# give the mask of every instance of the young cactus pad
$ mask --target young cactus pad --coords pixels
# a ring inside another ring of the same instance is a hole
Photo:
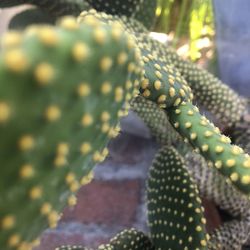
[[[241,97],[234,91],[229,87],[217,78],[210,73],[203,69],[198,68],[198,66],[190,61],[186,61],[180,58],[176,52],[172,49],[162,45],[162,47],[165,47],[165,55],[168,60],[178,69],[181,74],[188,82],[194,94],[195,99],[205,108],[213,114],[219,121],[227,126],[231,126],[236,122],[240,120],[241,117],[245,112],[247,108],[247,102],[245,98]]]
[[[179,72],[175,70],[170,66],[163,63],[150,54],[148,50],[142,49],[143,61],[144,59],[145,78],[142,82],[140,88],[140,93],[146,98],[156,103],[163,108],[168,108],[172,106],[177,106],[184,100],[190,100],[192,97],[191,90],[188,86],[185,80],[180,76]]]
[[[149,224],[152,240],[156,250],[167,249],[177,250],[182,249],[194,249],[205,250],[207,245],[208,236],[205,232],[205,224],[206,222],[203,216],[203,208],[199,196],[197,186],[195,185],[190,177],[183,160],[173,147],[164,146],[159,152],[154,160],[150,170],[147,192],[148,204],[148,216]]]
[[[228,178],[228,181],[232,182],[242,193],[249,195],[250,193],[250,158],[240,147],[232,145],[229,138],[223,135],[221,135],[219,130],[203,116],[199,112],[198,108],[190,103],[183,102],[179,107],[169,109],[168,112],[170,121],[180,134],[209,161],[213,162],[215,166],[221,174]]]
[[[134,87],[138,85],[142,75],[142,65],[139,52],[135,49],[134,40],[116,25],[107,25],[100,23],[96,20],[89,23],[78,24],[74,18],[68,17],[63,19],[58,27],[42,26],[28,29],[22,34],[11,32],[5,35],[0,56],[0,161],[1,168],[0,183],[0,249],[31,249],[30,242],[38,236],[42,229],[55,226],[61,209],[67,202],[71,205],[75,204],[74,192],[78,190],[81,184],[81,177],[87,174],[96,163],[103,160],[107,154],[106,143],[116,132],[115,128],[117,124],[119,111],[123,105],[134,93]]]

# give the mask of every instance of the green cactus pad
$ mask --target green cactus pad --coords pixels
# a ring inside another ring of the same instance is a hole
[[[122,15],[130,17],[131,16],[136,12],[140,10],[141,6],[144,1],[145,0],[133,0],[129,1],[119,0],[108,0],[104,1],[100,0],[86,0],[93,8],[100,12],[105,12],[112,15]]]
[[[181,59],[174,50],[163,45],[165,47],[166,51],[165,55],[180,72],[182,76],[186,79],[193,91],[195,99],[205,108],[209,111],[222,123],[222,121],[225,125],[229,126],[233,124],[238,121],[247,109],[247,101],[242,97],[221,81],[205,70],[199,68],[192,62]]]
[[[159,60],[160,60],[175,67],[185,79],[188,83],[192,90],[195,98],[199,103],[201,105],[209,111],[222,123],[228,126],[232,125],[240,119],[247,109],[247,102],[244,98],[239,96],[236,92],[226,85],[221,81],[205,70],[198,68],[198,66],[188,60],[184,60],[177,54],[175,50],[149,37],[148,31],[143,33],[136,34],[137,39],[140,47],[144,49],[150,50],[153,55]]]
[[[172,144],[170,143],[174,141],[175,141],[180,137],[179,135],[173,128],[169,122],[166,114],[164,110],[159,108],[157,104],[139,95],[131,100],[130,105],[131,110],[133,111],[139,116],[149,129],[152,135],[160,145]]]
[[[0,4],[0,8],[11,7],[18,5],[26,4],[30,4],[35,5],[46,11],[50,14],[56,17],[59,17],[67,15],[72,15],[77,16],[79,15],[81,11],[85,10],[90,9],[90,7],[88,3],[84,0],[49,0],[51,1],[43,0],[1,0]]]
[[[154,25],[156,20],[156,12],[157,2],[156,0],[152,0],[148,1],[149,0],[144,0],[142,4],[140,9],[133,15],[133,18],[137,20],[143,24],[147,29],[153,28]]]
[[[173,147],[164,146],[159,152],[155,158],[150,169],[147,192],[148,202],[148,217],[152,240],[154,245],[157,250],[164,249],[206,249],[208,236],[205,232],[205,220],[203,216],[204,209],[201,204],[201,200],[199,196],[197,187],[188,173],[183,160]]]
[[[139,51],[135,49],[133,39],[128,35],[116,27],[104,25],[96,21],[91,24],[78,24],[74,18],[63,18],[59,27],[40,26],[26,30],[23,35],[12,31],[3,38],[3,49],[0,56],[0,162],[2,167],[0,179],[0,248],[6,250],[23,246],[30,250],[30,243],[48,224],[52,227],[56,225],[58,214],[66,203],[74,204],[75,200],[73,193],[78,190],[81,185],[81,177],[87,174],[95,164],[103,160],[108,152],[105,147],[110,137],[115,135],[119,112],[125,101],[130,99],[134,94],[134,89],[142,78],[142,68]],[[120,35],[115,35],[118,30]]]
[[[152,56],[148,51],[143,49],[142,52],[144,62],[145,78],[142,82],[140,88],[140,93],[146,98],[158,104],[162,108],[167,108],[173,106],[177,106],[184,100],[190,100],[191,96],[191,91],[186,82],[179,74],[178,71],[174,70],[171,66],[167,65],[156,59],[156,57]]]
[[[118,234],[113,238],[110,240],[109,244],[99,246],[98,250],[129,250],[127,249],[136,250],[154,250],[154,248],[148,236],[147,236],[143,233],[133,228],[131,229],[127,229],[123,231]]]
[[[104,1],[100,0],[87,0],[88,3],[95,9],[99,12],[104,12],[108,14],[114,15],[122,17],[127,17],[132,18],[139,21],[142,24],[148,29],[152,27],[155,21],[155,16],[157,4],[157,0],[132,0],[128,1],[120,0],[108,0]]]
[[[232,138],[232,140],[236,145],[240,145],[247,153],[250,153],[250,118],[249,111],[244,115],[243,115],[239,121],[235,123],[233,127],[230,129],[232,129],[231,134],[229,130],[229,132]]]
[[[98,12],[94,9],[90,9],[92,10],[81,12],[78,19],[79,21],[83,21],[87,19],[88,19],[90,22],[92,17],[97,18],[97,19],[106,23],[111,23],[115,22],[120,24],[127,32],[131,34],[138,33],[143,33],[148,32],[146,28],[138,21],[132,18],[127,18],[129,17],[123,16],[111,15],[104,12]]]
[[[169,109],[168,112],[170,122],[182,136],[188,140],[192,146],[198,150],[208,161],[212,161],[217,169],[222,174],[238,188],[242,192],[249,195],[250,191],[250,157],[239,147],[230,144],[230,139],[220,133],[219,129],[217,128],[199,113],[199,109],[190,103],[183,103],[178,107]]]
[[[10,29],[21,30],[25,28],[30,25],[41,24],[54,24],[56,19],[43,10],[36,8],[34,9],[29,9],[17,14],[11,20],[8,27]]]
[[[211,200],[221,209],[225,211],[229,214],[235,218],[238,217],[243,217],[248,215],[250,206],[250,201],[247,196],[244,195],[239,191],[229,182],[211,165],[213,163],[208,163],[201,155],[194,152],[188,152],[184,158],[190,174],[194,179],[198,186],[200,193],[202,197],[206,197],[206,199]]]
[[[208,246],[209,246],[209,250],[216,250],[220,249],[231,250],[242,249],[242,247],[247,241],[249,237],[250,225],[249,220],[248,222],[245,218],[241,220],[233,220],[229,222],[224,223],[221,227],[213,231],[210,236],[210,240]]]

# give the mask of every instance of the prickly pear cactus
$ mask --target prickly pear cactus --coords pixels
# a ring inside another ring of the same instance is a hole
[[[86,1],[82,0],[55,0],[51,1],[41,0],[10,0],[12,1],[6,0],[2,0],[0,3],[0,8],[12,7],[17,5],[28,4],[34,5],[49,13],[53,16],[58,17],[66,15],[72,15],[76,16],[80,14],[81,11],[91,7],[89,5]]]
[[[203,215],[204,210],[201,204],[197,187],[188,173],[183,160],[174,148],[166,146],[161,149],[155,158],[150,170],[147,190],[149,227],[151,232],[152,240],[156,250],[165,249],[207,249],[207,240],[210,238],[206,235],[205,226],[206,221]]]
[[[127,249],[136,250],[153,250],[155,249],[152,244],[148,236],[141,232],[133,228],[128,230],[128,229],[124,230],[111,239],[109,243],[108,244],[100,245],[97,250],[129,250]],[[62,246],[62,247],[55,249],[58,250],[88,250],[87,248],[79,246]]]
[[[187,62],[183,62],[173,51],[153,40],[149,37],[147,28],[152,25],[156,2],[143,0],[123,1],[119,0],[99,1],[88,0],[87,8],[91,6],[107,13],[99,13],[94,10],[82,13],[78,19],[80,23],[71,18],[62,20],[60,27],[43,27],[28,29],[23,35],[13,32],[4,37],[0,61],[0,164],[4,167],[0,179],[0,247],[7,250],[30,250],[38,233],[48,225],[54,227],[59,216],[59,212],[66,203],[70,205],[75,204],[74,192],[90,179],[92,166],[103,159],[107,153],[105,146],[109,138],[116,134],[116,126],[121,106],[133,96],[137,87],[143,100],[142,106],[137,106],[139,112],[151,111],[145,119],[155,129],[155,122],[152,110],[161,108],[160,122],[165,122],[162,118],[164,113],[174,129],[202,155],[214,169],[218,169],[227,185],[247,199],[250,192],[250,157],[240,148],[231,144],[229,138],[223,136],[217,128],[200,114],[199,110],[192,104],[193,92],[196,100],[219,119],[231,125],[239,120],[245,109],[245,101],[215,78],[206,72]],[[240,221],[236,227],[228,224],[212,234],[210,242],[204,228],[204,220],[196,186],[188,174],[182,159],[173,148],[167,147],[156,158],[149,182],[149,219],[154,247],[150,243],[148,237],[132,230],[118,235],[106,245],[100,246],[99,249],[157,249],[176,248],[207,249],[228,246],[226,235],[239,234],[239,230],[248,226]],[[68,13],[77,15],[85,2],[76,0],[54,0],[52,5],[49,1],[18,0],[14,1],[1,1],[0,8],[26,3],[34,4],[55,17]],[[160,136],[161,132],[155,130],[155,134],[162,141],[166,139],[169,146],[174,138],[167,136]],[[249,229],[235,242],[231,241],[233,245],[241,245]],[[61,249],[87,249],[83,247],[74,246]],[[175,200],[180,201],[180,206],[173,210]],[[149,102],[154,102],[155,105],[145,106]],[[181,186],[187,192],[179,192]],[[167,165],[172,171],[161,167]],[[81,179],[82,175],[89,174],[86,178]],[[131,35],[123,34],[126,29]],[[167,196],[169,203],[163,203]],[[184,212],[191,212],[188,218]],[[175,236],[181,231],[181,237]],[[164,187],[170,189],[163,192]],[[27,221],[31,222],[27,228]],[[145,63],[140,62],[141,57]]]
[[[31,249],[32,242],[46,226],[55,227],[62,207],[67,203],[71,205],[76,203],[74,194],[85,180],[80,178],[89,173],[93,166],[104,159],[108,152],[105,146],[108,140],[115,135],[119,111],[125,101],[131,99],[142,75],[142,70],[139,51],[135,49],[135,44],[132,38],[122,30],[120,26],[100,24],[96,19],[90,23],[78,24],[74,18],[64,18],[58,27],[44,26],[28,29],[22,34],[10,32],[5,35],[2,41],[3,45],[0,57],[0,164],[2,167],[0,178],[0,248],[5,250],[14,249]],[[31,222],[28,227],[27,221]]]

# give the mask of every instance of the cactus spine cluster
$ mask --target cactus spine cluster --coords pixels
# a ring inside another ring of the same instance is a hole
[[[121,1],[98,1],[58,0],[53,1],[53,9],[48,1],[1,1],[0,8],[25,3],[32,3],[54,15],[68,14],[77,15],[80,9],[91,6],[97,9],[83,12],[77,20],[71,17],[65,18],[56,26],[40,26],[27,28],[22,34],[15,32],[8,32],[2,40],[3,45],[0,57],[0,164],[5,167],[1,170],[0,225],[1,223],[0,247],[9,250],[30,250],[36,242],[35,240],[43,228],[56,226],[60,211],[65,204],[74,205],[76,201],[74,194],[81,185],[89,181],[94,164],[103,160],[108,153],[106,146],[108,139],[117,134],[116,127],[123,104],[139,93],[141,95],[131,102],[132,106],[149,125],[161,143],[166,145],[157,155],[150,172],[150,177],[148,182],[149,222],[152,244],[148,236],[133,229],[125,231],[118,235],[107,244],[100,246],[98,250],[105,249],[208,249],[227,248],[226,237],[230,231],[241,236],[234,245],[244,243],[248,229],[243,233],[243,227],[247,228],[243,221],[231,222],[212,234],[211,238],[206,234],[204,217],[198,190],[202,190],[189,175],[186,164],[180,155],[172,146],[176,138],[180,143],[180,136],[176,136],[176,131],[224,177],[221,177],[234,193],[241,193],[240,200],[249,199],[250,189],[250,158],[239,146],[232,145],[229,138],[221,134],[220,130],[207,120],[193,104],[193,97],[210,112],[229,124],[237,122],[244,113],[246,101],[205,71],[200,70],[195,66],[178,58],[175,53],[148,36],[148,29],[154,21],[147,17],[153,17],[156,1],[149,4],[145,0]],[[165,126],[170,123],[175,131],[173,137],[167,135],[161,136],[158,121],[151,113],[155,111],[159,116],[161,125]],[[67,246],[60,249],[85,249],[79,246]],[[32,221],[32,225],[27,227],[26,221]],[[22,210],[16,209],[22,205]]]

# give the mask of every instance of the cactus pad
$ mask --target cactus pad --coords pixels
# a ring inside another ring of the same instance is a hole
[[[142,82],[140,88],[140,93],[146,98],[158,104],[162,108],[167,108],[173,106],[177,106],[184,100],[190,100],[192,97],[191,91],[186,82],[180,75],[178,71],[174,70],[171,66],[165,64],[158,60],[153,56],[146,50],[142,49],[142,53],[144,62],[145,78]]]
[[[35,5],[46,11],[50,14],[55,17],[59,17],[67,15],[72,15],[76,16],[80,14],[81,11],[85,10],[90,9],[90,7],[88,3],[84,0],[49,0],[51,1],[43,0],[10,0],[12,1],[6,0],[1,0],[0,4],[0,8],[11,7],[18,5],[26,4],[30,4]]]
[[[189,103],[183,102],[178,108],[170,108],[168,111],[170,121],[180,134],[189,141],[191,145],[205,157],[208,161],[212,161],[217,169],[221,173],[242,192],[249,195],[250,191],[250,156],[244,153],[244,152],[240,147],[232,145],[230,139],[220,133],[220,130],[207,120],[204,116],[200,115],[198,108]]]
[[[33,241],[46,226],[55,227],[61,209],[67,202],[72,206],[75,202],[74,194],[85,181],[80,178],[88,173],[94,164],[103,160],[108,152],[105,147],[108,140],[116,133],[115,129],[118,119],[118,113],[125,101],[131,97],[142,76],[142,64],[139,53],[135,48],[133,39],[116,26],[107,26],[96,21],[90,24],[78,24],[75,19],[70,17],[63,19],[58,27],[42,26],[38,28],[27,29],[23,34],[12,32],[6,34],[3,40],[3,49],[0,56],[0,162],[2,167],[0,179],[0,248],[6,250],[20,248],[30,249]],[[27,221],[31,222],[28,228]]]
[[[130,103],[130,105],[131,109],[139,116],[149,129],[152,135],[160,145],[172,144],[171,143],[171,142],[175,141],[180,137],[176,131],[174,130],[169,122],[166,114],[164,110],[159,108],[157,104],[139,95],[140,96],[134,97]]]
[[[150,170],[147,193],[148,199],[148,215],[149,225],[151,233],[152,241],[157,250],[164,249],[206,249],[208,237],[205,232],[205,220],[203,216],[204,209],[201,204],[201,200],[199,197],[197,188],[190,177],[184,165],[184,161],[173,147],[164,146],[159,152],[154,160]]]
[[[180,58],[175,51],[169,48],[165,47],[166,52],[165,54],[169,61],[179,70],[181,74],[188,82],[193,91],[195,98],[199,103],[201,105],[209,111],[223,124],[228,126],[233,124],[238,121],[247,109],[247,101],[242,97],[221,81],[205,70],[199,68],[193,63],[189,61],[185,61]]]
[[[109,244],[100,246],[97,250],[107,250],[111,249],[116,250],[125,250],[129,249],[134,250],[154,250],[154,248],[148,236],[147,236],[143,233],[133,228],[131,229],[127,229],[123,231],[118,234],[113,238],[110,240]]]

